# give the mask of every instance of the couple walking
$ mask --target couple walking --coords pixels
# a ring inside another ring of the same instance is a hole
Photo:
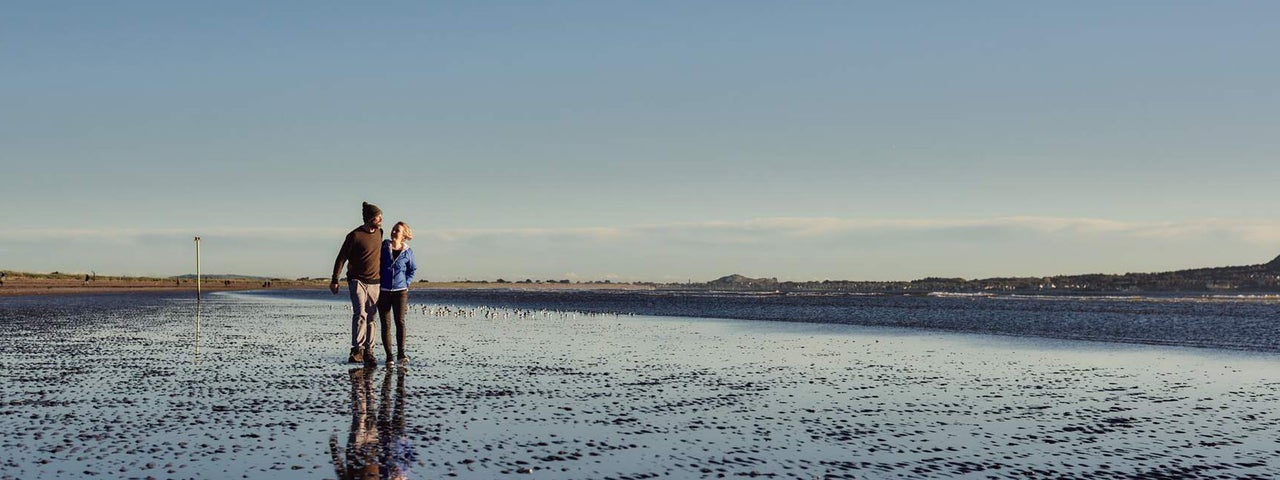
[[[407,242],[413,238],[412,230],[405,222],[399,222],[394,225],[389,239],[383,240],[382,213],[377,206],[365,202],[362,206],[363,224],[347,234],[335,261],[329,290],[336,295],[339,291],[339,278],[343,265],[347,263],[347,281],[353,309],[352,324],[351,350],[348,362],[376,366],[377,359],[373,352],[374,318],[376,313],[380,321],[386,364],[405,364],[409,359],[405,354],[405,320],[408,288],[417,268],[413,253]],[[392,356],[389,313],[394,313],[396,332],[396,357]]]

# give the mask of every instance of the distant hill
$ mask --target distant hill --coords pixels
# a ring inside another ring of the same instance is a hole
[[[752,278],[736,274],[732,274],[706,283],[709,288],[718,289],[769,289],[776,288],[779,283],[776,278]]]
[[[736,274],[726,276],[701,284],[667,285],[672,289],[695,290],[777,291],[786,292],[888,292],[911,293],[946,292],[1066,292],[1149,292],[1280,293],[1280,255],[1269,262],[1255,265],[1199,268],[1174,271],[1147,273],[1061,275],[1045,277],[1004,277],[976,279],[930,277],[911,281],[865,281],[833,280],[798,282],[780,282],[773,278],[751,278]]]
[[[1218,291],[1229,290],[1252,291],[1280,291],[1280,256],[1267,263],[1241,266],[1213,267],[1149,273],[1103,274],[1071,275],[1048,277],[1043,279],[1049,283],[1044,287],[1087,290],[1130,291]]]

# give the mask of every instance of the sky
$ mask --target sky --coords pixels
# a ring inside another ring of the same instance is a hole
[[[1130,272],[1263,263],[1280,254],[1280,63],[1274,60],[1280,4],[1273,2],[711,2],[121,2],[3,2],[0,9],[0,270],[173,276],[195,271],[193,236],[202,236],[203,272],[327,278],[343,235],[359,224],[362,200],[381,206],[387,226],[402,220],[413,226],[420,278],[704,281],[733,273],[786,280],[906,280],[928,276],[981,277]]]

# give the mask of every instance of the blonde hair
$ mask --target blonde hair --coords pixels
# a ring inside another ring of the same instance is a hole
[[[405,222],[401,221],[396,223],[393,227],[393,232],[395,227],[401,227],[403,235],[405,241],[413,240],[413,233],[411,227]]]

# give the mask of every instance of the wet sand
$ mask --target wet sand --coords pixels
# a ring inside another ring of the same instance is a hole
[[[577,314],[415,305],[410,315],[409,367],[365,369],[344,365],[348,335],[347,304],[218,292],[201,304],[198,355],[194,328],[196,309],[189,296],[166,294],[0,298],[0,326],[11,332],[0,340],[0,478],[326,478],[391,470],[412,478],[489,478],[530,474],[546,478],[1028,478],[1272,478],[1280,474],[1280,382],[1278,354],[979,335],[840,325]]]
[[[124,279],[85,281],[77,279],[8,278],[0,286],[0,297],[42,295],[72,295],[118,293],[168,293],[187,292],[191,295],[195,294],[197,288],[194,280]],[[202,292],[257,290],[265,289],[264,281],[248,280],[238,280],[226,282],[219,280],[208,280],[201,285]],[[273,288],[304,288],[312,285],[305,282],[287,281],[275,281]]]

